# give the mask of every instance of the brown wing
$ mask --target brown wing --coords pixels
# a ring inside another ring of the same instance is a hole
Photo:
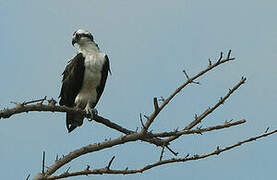
[[[84,59],[85,59],[81,53],[78,53],[74,58],[70,60],[63,73],[62,87],[61,90],[59,97],[61,98],[59,102],[60,105],[64,105],[69,107],[73,107],[75,99],[80,90],[82,86],[84,75],[85,66],[84,65]]]

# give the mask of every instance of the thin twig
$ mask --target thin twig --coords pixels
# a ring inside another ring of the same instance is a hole
[[[183,72],[185,75],[187,79],[187,81],[191,81],[191,83],[200,84],[200,82],[196,82],[190,79],[190,78],[184,69]]]
[[[58,157],[58,155],[57,153],[55,160],[56,162],[59,158]]]
[[[69,166],[65,172],[63,173],[69,173],[69,171],[71,167]]]
[[[266,131],[264,132],[267,133],[270,128],[271,127],[267,127]]]
[[[45,151],[43,151],[43,155],[42,164],[42,174],[46,173],[45,172],[44,169],[45,171]]]
[[[156,97],[153,98],[154,110],[157,112],[159,108],[158,104],[157,99]]]
[[[143,129],[144,128],[145,128],[142,118],[142,114],[140,112],[140,121]]]
[[[212,64],[211,60],[209,58],[208,60],[208,66],[209,68]]]
[[[216,61],[219,62],[222,60],[223,56],[223,52],[221,52],[220,55],[219,59]],[[228,54],[228,56],[230,52],[229,50]],[[226,57],[229,58],[229,56]]]
[[[44,97],[44,98],[36,100],[33,100],[25,102],[25,101],[22,103],[20,103],[12,101],[10,102],[16,105],[18,105],[25,106],[25,105],[34,103],[38,102],[42,103],[46,100],[47,96]]]
[[[112,163],[115,158],[115,156],[113,156],[112,159],[111,159],[106,167],[108,169],[110,169],[110,167]]]
[[[159,160],[162,161],[163,156],[164,152],[164,150],[165,146],[162,146],[162,148]]]
[[[180,153],[174,151],[170,148],[169,147],[168,145],[164,146],[173,154],[176,156]]]
[[[184,69],[183,72],[187,79],[188,81],[190,79],[188,75]]]

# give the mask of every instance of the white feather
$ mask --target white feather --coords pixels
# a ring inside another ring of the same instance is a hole
[[[79,52],[82,53],[85,58],[85,63],[84,61],[85,68],[83,84],[80,91],[76,97],[75,99],[75,103],[78,107],[83,109],[84,107],[88,114],[88,112],[92,103],[95,103],[97,99],[97,93],[96,89],[100,83],[101,79],[101,73],[103,65],[105,61],[105,54],[100,51],[99,50],[95,43],[90,41],[86,43],[79,46]]]

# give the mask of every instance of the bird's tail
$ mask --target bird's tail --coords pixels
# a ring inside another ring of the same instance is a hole
[[[77,127],[82,125],[83,123],[84,116],[80,114],[72,113],[66,113],[66,126],[68,130],[68,134],[69,133],[75,129]]]

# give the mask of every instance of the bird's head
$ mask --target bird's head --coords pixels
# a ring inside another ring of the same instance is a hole
[[[93,42],[94,39],[90,32],[86,31],[82,29],[80,29],[78,30],[73,33],[72,39],[72,43],[73,47],[76,42],[79,46],[82,45],[83,45],[87,43]]]

